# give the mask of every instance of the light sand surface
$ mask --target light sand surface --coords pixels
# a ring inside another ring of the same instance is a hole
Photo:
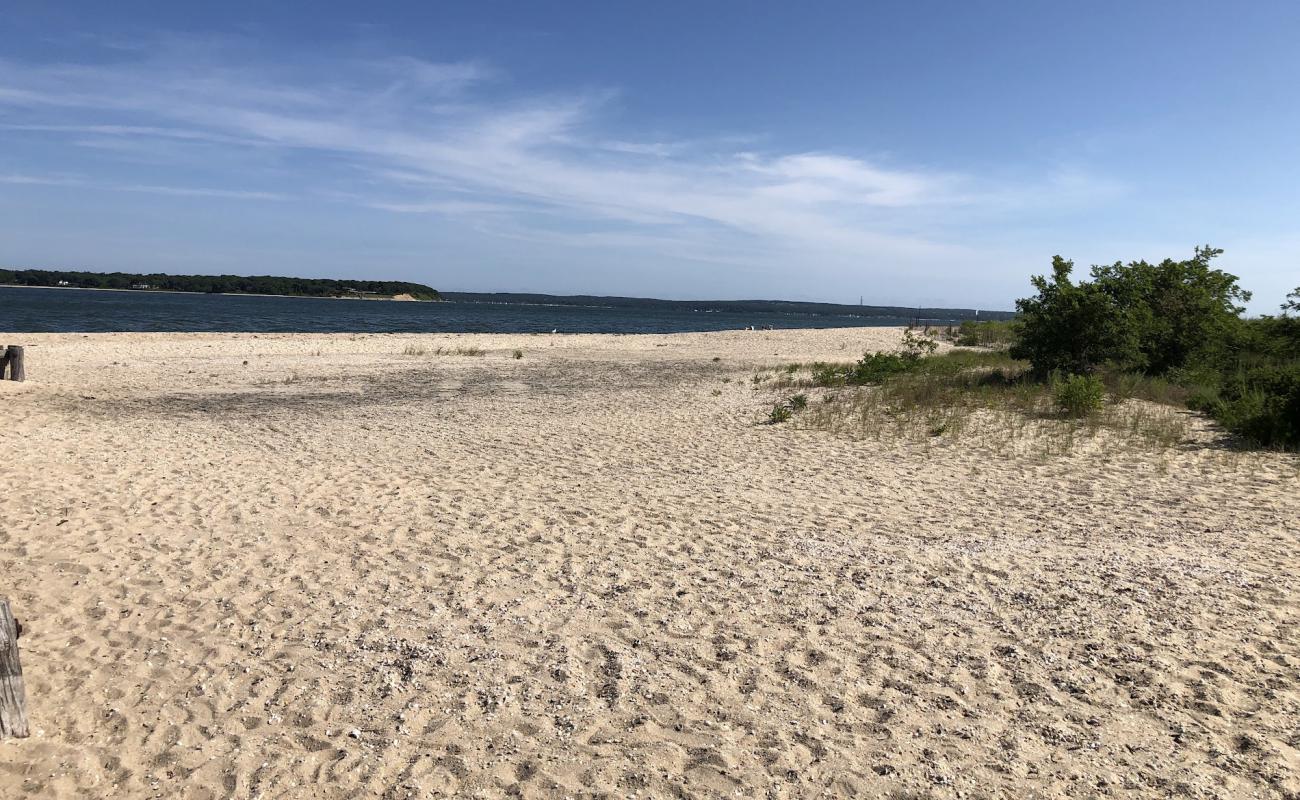
[[[897,329],[844,329],[642,336],[121,334],[0,336],[27,345],[28,384],[0,393],[0,585],[28,630],[21,640],[33,737],[0,743],[0,797],[1006,797],[1297,797],[1300,792],[1300,483],[1293,455],[1233,456],[1210,446],[1161,455],[1093,447],[1048,459],[989,453],[959,441],[851,440],[793,425],[756,425],[777,396],[749,382],[756,365],[852,357],[897,343]],[[435,348],[485,347],[485,356],[434,355]]]

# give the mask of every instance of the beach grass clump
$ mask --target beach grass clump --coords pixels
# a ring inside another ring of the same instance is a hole
[[[771,409],[767,420],[768,424],[778,424],[786,422],[792,419],[794,411],[787,403],[777,402]]]
[[[410,357],[421,357],[428,354],[428,349],[423,346],[415,344],[407,344],[402,351],[402,355]]]
[[[1104,384],[1108,401],[1115,405],[1129,400],[1136,399],[1171,406],[1185,406],[1199,387],[1177,383],[1163,376],[1151,376],[1140,373],[1111,370],[1101,370],[1096,374]]]
[[[791,396],[785,400],[774,404],[771,409],[767,418],[767,424],[778,424],[790,421],[796,413],[805,410],[808,406],[808,396],[802,392]]]
[[[1056,407],[1064,414],[1075,419],[1085,417],[1101,409],[1105,395],[1105,387],[1100,378],[1092,375],[1070,375],[1055,382],[1054,396]]]
[[[1166,450],[1186,442],[1190,433],[1189,412],[1170,406],[1144,401],[1133,401],[1110,407],[1103,411],[1097,421],[1100,426],[1121,433],[1122,437],[1130,441],[1144,444],[1156,450]]]
[[[512,358],[516,360],[521,360],[524,356],[524,352],[520,349],[514,349],[512,352]]]

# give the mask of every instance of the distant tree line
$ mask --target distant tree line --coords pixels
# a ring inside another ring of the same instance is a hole
[[[20,270],[0,269],[0,284],[40,287],[57,287],[107,289],[144,289],[164,291],[207,293],[289,295],[312,297],[336,297],[361,296],[388,297],[399,295],[409,295],[418,300],[440,300],[441,296],[435,289],[421,284],[397,281],[319,279],[269,276],[136,274],[116,272],[112,273],[32,269]]]
[[[622,308],[660,308],[678,311],[703,311],[745,313],[791,313],[815,315],[883,317],[935,322],[947,322],[968,319],[1007,320],[1015,316],[1015,312],[952,308],[858,305],[814,302],[759,300],[670,300],[608,296],[568,295],[564,296],[523,293],[492,293],[446,292],[442,296],[449,301],[465,302]]]

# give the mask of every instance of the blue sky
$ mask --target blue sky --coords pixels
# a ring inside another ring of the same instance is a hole
[[[0,5],[0,264],[93,269],[411,279],[445,289],[617,294],[680,298],[771,298],[1008,308],[1057,252],[1080,264],[1186,255],[1205,242],[1228,250],[1221,263],[1255,293],[1252,311],[1272,312],[1300,277],[1300,3],[1107,2],[680,2],[250,3],[10,2]]]

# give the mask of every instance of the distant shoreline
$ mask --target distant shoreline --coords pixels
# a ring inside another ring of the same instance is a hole
[[[539,293],[505,292],[468,292],[442,290],[440,294],[445,301],[488,305],[604,308],[612,310],[631,307],[669,311],[688,311],[700,313],[753,313],[848,317],[865,319],[896,318],[918,320],[1002,320],[1014,318],[1016,312],[990,309],[864,304],[847,304],[815,301],[750,299],[740,300],[701,299],[671,300],[658,298],[590,295],[554,295]]]
[[[154,294],[174,294],[289,298],[302,299],[392,301],[397,302],[446,302],[437,300],[421,300],[408,295],[380,296],[345,296],[259,293],[247,292],[198,292],[182,290],[152,289],[126,289],[103,287],[48,286],[0,283],[0,288],[27,289],[37,289]]]

